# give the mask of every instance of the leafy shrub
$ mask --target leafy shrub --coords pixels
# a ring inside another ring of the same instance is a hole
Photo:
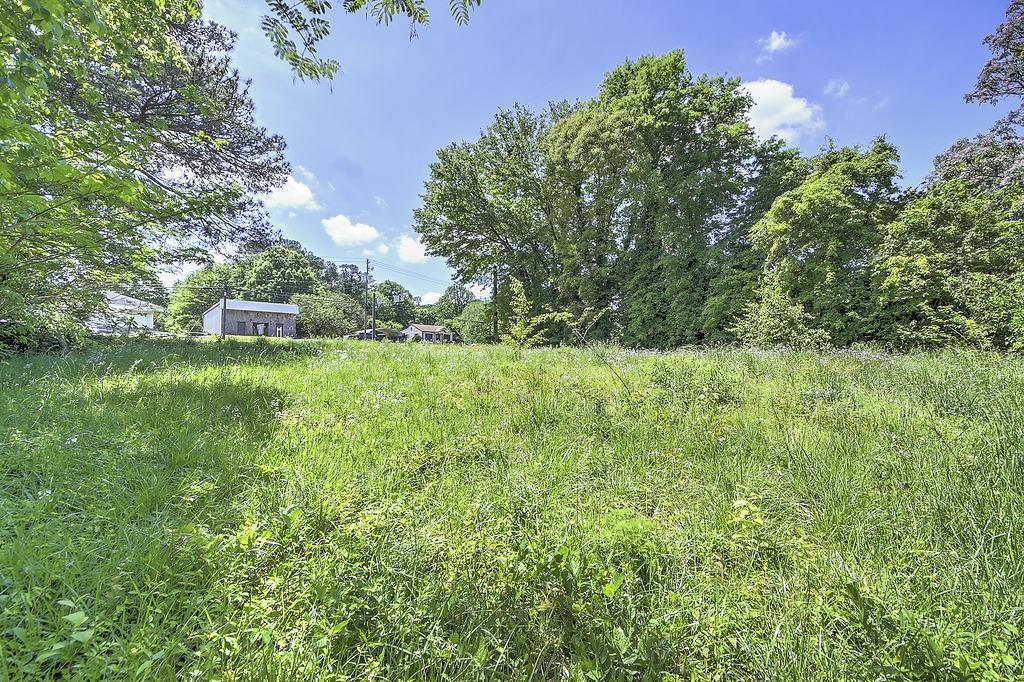
[[[780,271],[773,270],[766,273],[756,300],[746,306],[743,314],[731,330],[743,344],[756,347],[784,347],[802,349],[822,348],[829,344],[829,336],[827,331],[809,326],[812,318],[799,303],[793,301],[784,286]]]
[[[86,330],[80,321],[70,314],[53,311],[36,311],[27,317],[20,319],[0,320],[0,354],[25,351],[47,352],[52,351],[66,351],[72,348],[79,348],[83,346],[87,335]]]

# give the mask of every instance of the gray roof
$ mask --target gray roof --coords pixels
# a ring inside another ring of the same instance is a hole
[[[113,292],[103,292],[106,298],[110,307],[115,308],[128,309],[140,312],[155,312],[162,311],[163,307],[129,296]]]
[[[226,310],[235,310],[276,313],[285,314],[298,314],[299,310],[298,305],[234,299],[227,299]],[[219,307],[223,301],[219,300],[203,312],[205,313]]]
[[[446,327],[439,325],[433,325],[414,323],[409,326],[422,332],[433,333],[449,333]]]

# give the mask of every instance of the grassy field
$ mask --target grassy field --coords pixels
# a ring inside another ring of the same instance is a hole
[[[1024,674],[1024,362],[981,353],[907,356],[763,354],[736,351],[639,354],[611,349],[522,351],[500,348],[353,343],[140,342],[70,355],[17,357],[0,365],[0,678],[301,679],[397,678],[632,679],[1015,679]]]

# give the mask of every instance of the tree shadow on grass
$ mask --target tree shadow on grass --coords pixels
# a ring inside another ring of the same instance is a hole
[[[225,373],[204,373],[198,378],[153,371],[106,388],[95,396],[76,395],[73,387],[41,383],[19,387],[19,398],[0,406],[0,421],[10,428],[0,430],[0,583],[0,648],[5,652],[0,670],[12,678],[62,676],[95,678],[136,669],[160,651],[167,652],[163,670],[196,646],[197,635],[211,620],[210,589],[227,569],[223,552],[213,551],[212,539],[242,527],[253,502],[271,507],[278,499],[284,483],[265,462],[267,448],[278,429],[278,414],[287,400],[286,392],[252,379],[231,378]]]

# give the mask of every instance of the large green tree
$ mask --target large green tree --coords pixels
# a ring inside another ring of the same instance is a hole
[[[323,337],[336,338],[360,329],[364,309],[360,303],[347,294],[336,292],[325,291],[317,294],[296,294],[290,299],[291,303],[297,305],[299,309],[297,320],[297,332],[300,337]]]
[[[477,298],[466,286],[459,284],[454,284],[446,289],[433,307],[433,315],[439,323],[446,324],[461,315],[465,308]]]
[[[1017,350],[1024,348],[1024,225],[1020,213],[1023,188],[1013,185],[985,193],[960,180],[945,180],[932,185],[908,203],[897,219],[885,227],[883,239],[874,261],[875,275],[887,321],[888,337],[898,347],[961,345]]]
[[[445,257],[462,282],[500,280],[491,311],[503,317],[500,332],[506,331],[509,308],[508,280],[518,279],[535,315],[546,309],[582,314],[586,310],[608,310],[592,331],[593,338],[608,338],[618,332],[630,344],[663,347],[701,340],[709,284],[719,269],[711,265],[710,246],[726,232],[751,194],[751,181],[761,172],[760,147],[746,118],[751,102],[736,80],[690,74],[681,51],[625,63],[607,76],[597,97],[579,105],[555,104],[539,115],[520,107],[499,113],[477,141],[442,148],[426,182],[423,204],[416,214],[418,229],[431,254]]]
[[[415,321],[416,305],[410,291],[400,284],[392,280],[386,280],[377,284],[372,288],[371,293],[377,296],[377,321],[382,322],[388,322],[396,324],[399,328],[403,328]]]
[[[102,291],[136,279],[161,262],[259,233],[267,228],[260,205],[253,197],[283,181],[288,169],[282,158],[283,142],[255,126],[246,84],[230,66],[231,33],[198,18],[198,3],[186,0],[159,2],[61,2],[26,0],[14,11],[0,12],[0,40],[5,47],[4,87],[0,88],[0,318],[45,317],[47,308],[84,314]]]
[[[164,324],[168,331],[180,333],[197,333],[202,331],[202,313],[223,297],[230,287],[237,283],[237,270],[233,266],[225,264],[209,264],[190,274],[172,288],[165,313]]]
[[[281,303],[286,302],[295,294],[318,294],[323,292],[324,288],[318,272],[305,252],[285,245],[276,244],[267,249],[235,263],[235,285],[232,289],[233,297],[246,299]]]
[[[811,171],[799,186],[782,194],[754,227],[750,236],[765,255],[767,270],[781,271],[780,285],[811,315],[813,325],[826,331],[834,343],[845,345],[854,341],[877,339],[885,335],[879,319],[878,301],[871,285],[870,259],[882,240],[882,226],[893,220],[900,208],[901,193],[898,187],[898,152],[885,139],[877,139],[867,151],[849,147],[828,149],[811,161]]]

